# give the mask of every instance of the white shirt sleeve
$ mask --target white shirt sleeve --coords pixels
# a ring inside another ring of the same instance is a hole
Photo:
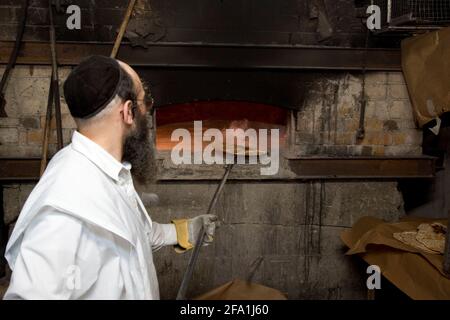
[[[155,251],[159,250],[161,247],[169,245],[174,245],[178,244],[176,231],[174,224],[160,224],[152,221],[152,225],[151,240],[152,250]]]
[[[82,221],[63,213],[59,212],[55,209],[47,207],[34,218],[25,232],[13,270],[10,285],[3,299],[79,299],[95,281],[101,266],[98,248],[91,240],[87,243],[89,237],[85,235],[85,228]],[[82,256],[79,255],[82,250]]]

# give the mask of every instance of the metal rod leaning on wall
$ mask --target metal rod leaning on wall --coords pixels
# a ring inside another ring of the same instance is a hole
[[[365,115],[367,103],[366,92],[366,86],[367,52],[369,41],[370,34],[370,30],[368,29],[367,28],[365,43],[365,49],[363,53],[362,74],[362,87],[360,101],[360,114],[359,127],[357,131],[357,135],[356,136],[358,140],[360,140],[364,139],[365,135]]]
[[[44,131],[42,147],[42,152],[40,168],[40,176],[42,176],[45,170],[47,165],[48,153],[48,148],[49,140],[51,129],[52,114],[53,96],[54,96],[53,75],[50,80],[50,81],[47,106],[45,123],[44,127]]]
[[[52,72],[53,94],[55,106],[55,112],[57,132],[57,140],[58,150],[63,148],[62,121],[61,116],[61,110],[59,88],[59,81],[57,60],[56,51],[56,37],[53,16],[52,0],[49,0],[49,6],[50,32],[50,41],[52,61]]]
[[[446,239],[444,254],[443,261],[443,267],[444,273],[448,276],[450,276],[450,234],[449,236],[450,228],[449,230],[450,224],[450,210],[448,211]],[[447,154],[450,150],[449,146],[450,146],[449,142],[447,142]],[[446,201],[446,196],[444,192],[444,203],[448,203]]]
[[[446,237],[446,241],[444,253],[443,265],[443,269],[446,275],[450,276],[450,238],[449,234],[450,220],[450,211],[449,209],[448,215],[447,228]]]
[[[124,35],[126,30],[132,13],[136,2],[136,0],[130,0],[129,4],[122,23],[115,41],[113,49],[110,56],[112,58],[116,58],[119,49]]]
[[[19,51],[21,45],[26,23],[29,3],[29,0],[23,0],[23,7],[22,18],[18,27],[18,31],[14,47],[9,59],[8,64],[2,76],[0,83],[0,117],[8,117],[5,109],[6,103],[3,92],[5,88],[10,72],[16,63]]]
[[[4,203],[3,192],[4,188],[2,184],[0,184],[0,278],[3,278],[6,274],[6,268],[7,262],[4,256],[8,238],[8,233],[9,229],[7,225],[5,224],[4,215]]]
[[[185,300],[187,291],[196,263],[198,259],[199,253],[206,235],[206,231],[203,227],[198,234],[195,245],[186,270],[183,277],[179,290],[177,294],[176,300]],[[219,185],[216,190],[212,199],[210,203],[206,214],[210,214],[212,210],[215,206],[217,202],[218,198],[222,191],[225,184],[234,165],[230,164],[226,166],[226,170],[224,175]]]

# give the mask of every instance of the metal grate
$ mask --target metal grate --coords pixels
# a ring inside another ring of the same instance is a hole
[[[372,3],[380,6],[383,16],[382,23],[385,24],[389,22],[396,21],[413,22],[419,25],[424,24],[431,24],[435,25],[444,24],[450,22],[450,0],[372,0]]]

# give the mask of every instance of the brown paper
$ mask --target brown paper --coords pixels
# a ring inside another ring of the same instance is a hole
[[[414,114],[417,122],[420,127],[439,116],[445,112],[450,111],[450,28],[443,28],[443,29],[406,39],[402,43],[402,66],[404,75],[412,103]]]
[[[446,225],[446,221],[440,220],[418,219],[412,219],[404,220],[398,223],[386,223],[379,219],[371,217],[363,217],[350,230],[344,231],[341,235],[341,239],[350,249],[347,253],[348,255],[357,254],[363,258],[368,264],[379,266],[383,275],[392,283],[409,296],[414,299],[450,299],[450,279],[446,277],[443,271],[443,255],[428,254],[420,250],[405,244],[397,240],[393,236],[393,232],[398,232],[414,230],[422,223],[428,223],[436,221]]]
[[[265,286],[240,280],[239,279],[227,283],[222,286],[200,296],[194,300],[287,300],[286,296],[279,291]]]

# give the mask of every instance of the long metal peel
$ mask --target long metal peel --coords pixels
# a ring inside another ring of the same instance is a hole
[[[202,227],[197,237],[194,248],[189,260],[188,266],[184,274],[179,290],[177,294],[176,300],[186,300],[186,294],[196,263],[198,259],[199,253],[206,236],[206,230]],[[226,170],[224,175],[210,203],[206,214],[210,214],[212,210],[215,206],[217,202],[218,198],[221,193],[231,171],[234,165],[230,164],[226,166]]]

